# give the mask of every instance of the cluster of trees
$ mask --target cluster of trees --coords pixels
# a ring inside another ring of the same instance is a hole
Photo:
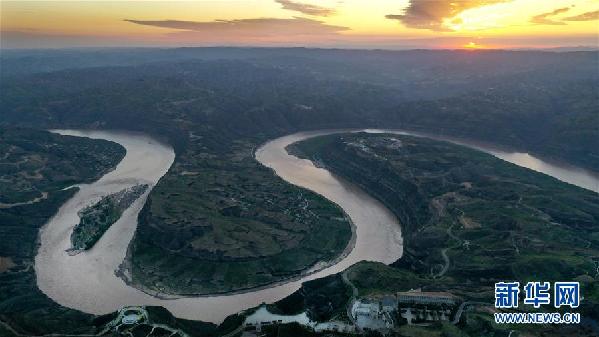
[[[216,181],[243,181],[265,185],[264,181],[250,175],[251,149],[273,137],[299,130],[329,128],[372,127],[395,127],[485,140],[568,161],[595,170],[599,170],[599,128],[597,107],[599,75],[596,71],[599,60],[596,52],[555,53],[492,51],[477,53],[454,51],[352,51],[334,50],[214,48],[210,49],[70,51],[15,51],[2,54],[3,71],[0,75],[0,124],[11,128],[17,125],[41,128],[61,127],[126,129],[146,132],[171,142],[177,153],[176,163],[148,198],[155,206],[166,199],[160,192],[173,192],[182,170],[203,172]],[[425,200],[404,197],[412,207],[400,215],[415,224],[425,223],[428,216]],[[177,192],[182,200],[194,200],[200,190],[191,179]],[[23,241],[33,247],[37,229],[52,212],[47,212],[31,228],[13,227],[29,234]],[[165,241],[178,242],[185,231],[163,232]],[[62,197],[34,206],[59,205]],[[181,212],[176,218],[185,224],[190,213]],[[251,207],[259,200],[251,196],[247,201]],[[443,233],[432,232],[430,238],[439,239]],[[0,292],[7,295],[4,300],[16,297],[12,292]],[[409,190],[412,183],[401,182],[401,186]],[[220,167],[210,158],[221,158]],[[209,216],[221,210],[210,208]],[[422,260],[435,257],[419,257],[413,261]],[[572,209],[563,202],[563,210]],[[223,170],[228,164],[235,169]]]

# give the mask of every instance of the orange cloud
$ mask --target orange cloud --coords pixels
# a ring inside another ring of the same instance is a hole
[[[400,21],[405,27],[420,29],[428,29],[434,31],[453,31],[442,24],[445,18],[451,18],[468,9],[484,6],[497,3],[506,2],[512,0],[410,0],[410,4],[406,8],[403,14],[394,14],[386,15],[386,18]]]
[[[595,11],[593,11],[584,13],[576,16],[569,17],[562,19],[565,21],[588,21],[599,20],[599,10]]]
[[[554,10],[550,12],[543,13],[539,15],[537,15],[531,18],[531,22],[536,24],[551,25],[565,25],[565,23],[561,21],[558,21],[550,18],[552,17],[570,10],[570,7],[565,7],[563,8],[559,8]]]
[[[198,38],[207,38],[211,40],[217,37],[224,38],[234,37],[235,38],[248,38],[279,36],[280,37],[291,36],[324,35],[336,35],[340,32],[350,30],[346,27],[326,24],[321,21],[305,18],[294,17],[290,19],[268,18],[245,19],[229,20],[219,20],[203,22],[170,20],[149,21],[143,20],[132,20],[128,19],[124,21],[136,24],[143,25],[174,29],[186,32],[191,33]]]
[[[283,9],[294,11],[313,16],[319,16],[326,17],[335,14],[335,10],[334,9],[303,3],[287,0],[275,0],[275,2],[281,4]]]

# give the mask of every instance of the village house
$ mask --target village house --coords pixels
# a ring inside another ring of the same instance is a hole
[[[405,292],[397,292],[397,299],[399,304],[411,304],[434,305],[439,305],[443,304],[448,305],[454,305],[460,300],[456,296],[450,293],[444,292],[432,292],[410,291]]]

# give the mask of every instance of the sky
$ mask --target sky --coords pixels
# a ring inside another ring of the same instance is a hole
[[[191,1],[0,1],[0,48],[124,47],[149,46],[294,46],[336,48],[372,48],[395,49],[430,48],[435,49],[546,48],[588,46],[599,47],[599,0],[322,0],[318,1],[272,0],[239,1],[235,0]]]

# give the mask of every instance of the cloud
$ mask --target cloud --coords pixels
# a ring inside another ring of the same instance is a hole
[[[323,7],[315,5],[308,4],[287,0],[275,0],[275,2],[281,4],[283,9],[291,10],[292,11],[296,11],[307,15],[316,16],[326,17],[335,14],[335,10],[330,8]]]
[[[539,15],[537,15],[531,18],[530,22],[537,24],[548,25],[565,25],[565,23],[557,20],[552,19],[551,17],[564,13],[570,10],[570,7],[565,7],[563,8],[559,8],[554,10],[550,12],[543,13]]]
[[[321,21],[305,18],[294,17],[290,19],[270,18],[241,19],[231,20],[219,20],[202,22],[190,21],[166,20],[152,21],[127,19],[125,21],[136,24],[143,25],[174,29],[179,30],[187,36],[193,36],[199,39],[203,38],[216,41],[220,38],[227,39],[252,38],[259,38],[301,36],[336,35],[343,31],[350,30],[346,27],[326,24]]]
[[[563,20],[566,21],[588,21],[599,20],[599,10],[595,11],[588,12],[578,15],[564,18]]]
[[[394,14],[386,15],[386,18],[400,21],[405,27],[420,29],[427,29],[435,31],[452,31],[448,27],[444,26],[443,22],[445,18],[451,18],[468,9],[509,1],[512,0],[410,0],[409,4],[405,9],[403,14]]]

